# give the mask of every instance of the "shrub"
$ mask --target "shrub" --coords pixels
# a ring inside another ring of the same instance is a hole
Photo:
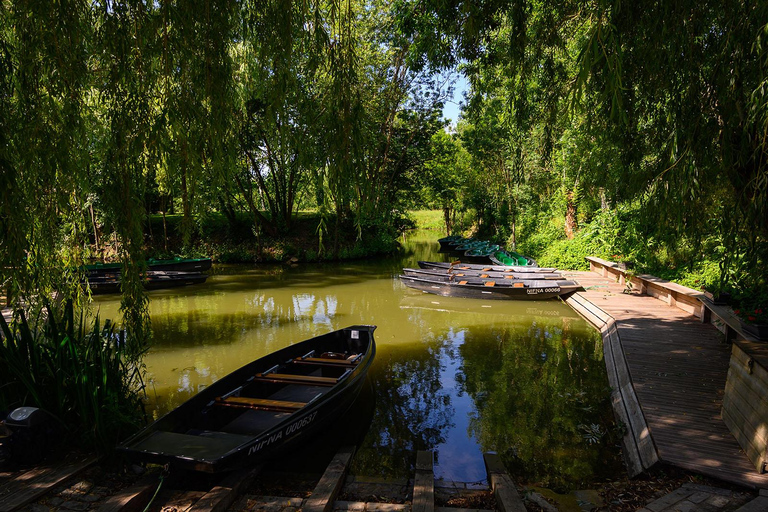
[[[66,438],[82,448],[104,454],[112,451],[116,443],[137,429],[144,420],[141,354],[129,353],[124,332],[116,333],[108,321],[101,327],[98,316],[87,326],[82,312],[77,322],[72,304],[68,302],[60,313],[51,307],[47,308],[45,319],[32,328],[22,311],[18,320],[9,325],[3,318],[0,324],[3,338],[0,342],[0,372],[3,376],[4,385],[0,386],[0,409],[9,409],[21,406],[38,407],[52,414],[60,424]]]

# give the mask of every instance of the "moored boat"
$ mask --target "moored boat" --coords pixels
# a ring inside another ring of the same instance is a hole
[[[558,271],[556,268],[548,267],[522,266],[509,266],[481,264],[476,264],[457,262],[447,263],[449,262],[436,262],[418,261],[419,268],[426,268],[448,269],[452,268],[456,271],[461,270],[476,270],[502,272],[531,272],[535,273],[552,272]]]
[[[159,259],[150,258],[146,261],[148,270],[155,271],[197,272],[203,272],[208,270],[212,267],[212,262],[210,258],[178,258],[158,260]],[[87,265],[84,267],[89,276],[95,275],[119,273],[122,268],[122,263],[96,263]]]
[[[446,281],[403,275],[399,275],[400,280],[407,286],[419,290],[443,296],[485,299],[541,300],[567,296],[584,288],[576,282],[568,280],[519,280],[513,281],[485,279],[467,279]]]
[[[152,271],[148,271],[143,274],[142,283],[145,289],[152,290],[176,287],[204,283],[209,275],[196,272]],[[92,275],[87,278],[88,284],[93,294],[120,293],[121,277],[119,273],[108,274]]]
[[[456,245],[466,240],[466,239],[461,236],[457,235],[452,235],[438,239],[439,246],[439,252],[449,252]]]
[[[492,263],[490,257],[494,253],[501,250],[499,246],[495,244],[491,244],[483,247],[479,247],[465,251],[464,255],[460,258],[464,261],[471,263],[484,264],[488,264]]]
[[[375,355],[374,326],[356,325],[302,341],[258,359],[220,379],[121,444],[118,449],[134,459],[213,473],[249,466],[260,462],[317,431],[345,412],[357,397]]]
[[[403,275],[422,276],[426,278],[435,277],[444,278],[448,280],[462,280],[459,278],[481,278],[517,280],[560,280],[564,279],[561,273],[557,272],[543,272],[539,273],[531,272],[499,272],[476,270],[454,270],[434,269],[421,269],[403,268]]]
[[[509,251],[501,249],[500,250],[491,252],[488,256],[489,262],[495,265],[506,266],[537,266],[536,261],[531,258],[521,255],[513,251]]]

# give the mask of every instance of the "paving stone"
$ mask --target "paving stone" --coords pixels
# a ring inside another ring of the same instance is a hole
[[[50,508],[48,506],[36,503],[32,503],[29,508],[29,512],[50,512]]]
[[[45,501],[49,506],[56,507],[60,506],[64,501],[63,499],[57,496],[55,496]]]
[[[336,501],[334,505],[334,510],[343,511],[366,511],[366,503],[364,502]]]
[[[590,511],[602,506],[603,505],[603,501],[598,491],[594,490],[577,490],[572,493],[576,499],[581,510],[586,511]]]
[[[718,495],[719,496],[713,496],[707,499],[705,503],[709,504],[717,508],[721,508],[728,504],[731,501],[727,497]]]
[[[707,492],[702,491],[698,491],[688,497],[687,500],[693,503],[699,503],[705,500],[711,496],[711,494]]]
[[[760,489],[759,492],[759,496],[768,496],[768,489]]]
[[[681,501],[691,495],[694,491],[688,489],[684,486],[646,505],[646,508],[654,512],[660,512]]]
[[[82,512],[89,509],[89,504],[87,503],[76,501],[66,501],[61,504],[60,508],[77,512]]]
[[[737,512],[764,512],[768,510],[768,496],[759,496],[744,505],[735,511]]]
[[[677,512],[694,512],[701,508],[700,504],[694,503],[686,499],[686,500],[681,501],[674,505],[670,510]]]
[[[94,486],[93,482],[87,481],[80,481],[72,486],[71,489],[79,492],[84,493],[89,492]]]
[[[398,512],[410,510],[410,505],[397,504],[379,503],[366,503],[366,510],[370,512]]]
[[[92,503],[94,503],[100,501],[104,498],[104,496],[96,494],[89,494],[82,496],[81,500],[85,502]]]
[[[715,494],[725,496],[729,496],[733,493],[729,490],[720,488],[706,485],[691,483],[686,483],[681,486],[685,489],[689,489],[693,491],[697,491],[706,492],[710,494]]]

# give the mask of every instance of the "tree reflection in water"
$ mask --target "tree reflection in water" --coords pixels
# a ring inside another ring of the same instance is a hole
[[[450,396],[442,387],[441,380],[442,354],[446,347],[445,340],[435,340],[422,345],[389,347],[379,351],[376,362],[369,373],[376,393],[376,409],[370,429],[356,455],[351,470],[354,474],[375,475],[390,478],[411,476],[416,450],[433,450],[444,441],[444,433],[453,427],[452,418],[454,414]]]
[[[527,328],[512,329],[503,327],[474,328],[466,332],[466,341],[460,348],[462,362],[459,376],[460,387],[473,398],[476,410],[470,420],[470,435],[476,438],[484,451],[493,450],[500,454],[509,471],[524,481],[564,490],[585,485],[596,478],[622,473],[616,445],[619,441],[610,404],[610,391],[605,373],[601,344],[591,336],[574,332],[572,319],[564,318],[560,321],[535,321]]]

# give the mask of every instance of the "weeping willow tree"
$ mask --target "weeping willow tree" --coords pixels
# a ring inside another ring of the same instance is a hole
[[[672,247],[681,241],[700,247],[706,238],[718,237],[723,249],[720,258],[723,278],[736,280],[746,287],[761,287],[768,250],[768,176],[766,136],[766,25],[768,5],[758,2],[630,2],[626,1],[514,2],[456,0],[449,2],[402,2],[398,7],[401,30],[419,35],[417,52],[438,65],[452,65],[464,59],[474,95],[468,111],[497,97],[503,104],[511,150],[507,163],[514,167],[522,153],[537,157],[527,160],[528,170],[553,168],[554,178],[578,194],[607,195],[609,201],[640,201],[644,234]]]
[[[0,163],[3,167],[0,227],[2,231],[0,275],[9,303],[16,308],[37,303],[57,292],[60,297],[84,299],[80,285],[82,262],[107,252],[123,263],[122,310],[126,326],[140,353],[151,333],[147,303],[141,284],[146,249],[145,232],[152,193],[180,206],[182,245],[189,245],[200,219],[215,210],[234,220],[236,209],[251,211],[255,231],[278,235],[289,230],[299,204],[314,204],[326,219],[335,219],[336,254],[339,236],[357,230],[358,239],[387,227],[400,201],[398,191],[408,185],[408,176],[427,159],[430,136],[441,126],[437,115],[442,103],[430,70],[411,57],[413,38],[398,30],[389,3],[376,0],[321,0],[302,3],[195,0],[191,2],[126,0],[57,2],[18,0],[0,5],[0,108]],[[328,224],[321,224],[321,236],[329,232]]]

